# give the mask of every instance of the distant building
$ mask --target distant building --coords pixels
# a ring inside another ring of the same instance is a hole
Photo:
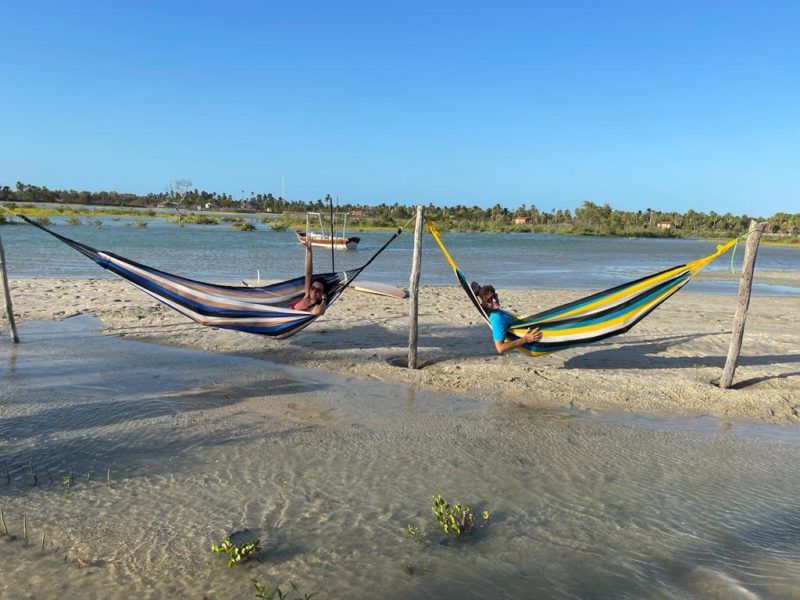
[[[514,218],[514,224],[526,224],[531,222],[531,217],[525,216],[519,216]]]
[[[661,221],[657,222],[657,228],[662,229],[671,229],[673,226],[671,222],[672,221]]]

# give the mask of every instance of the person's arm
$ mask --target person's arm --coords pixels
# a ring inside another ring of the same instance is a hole
[[[305,277],[304,298],[307,299],[310,295],[310,291],[312,282],[313,264],[312,244],[308,233],[305,240],[306,251],[305,258]]]
[[[316,315],[320,315],[324,314],[327,308],[327,302],[326,300],[322,300],[321,302],[312,308],[311,312]]]
[[[507,341],[495,341],[495,347],[498,353],[502,354],[507,351],[526,344],[534,343],[540,340],[542,336],[541,330],[537,328],[534,328],[529,330],[523,337]]]

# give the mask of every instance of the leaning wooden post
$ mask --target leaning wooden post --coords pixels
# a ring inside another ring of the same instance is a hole
[[[0,278],[2,280],[5,302],[5,309],[10,324],[11,336],[12,342],[17,343],[19,342],[15,323],[9,285],[8,282],[5,263],[5,257],[1,237],[0,239]]]
[[[419,285],[421,265],[422,236],[423,216],[423,206],[417,206],[417,215],[414,238],[414,245],[409,295],[410,299],[410,316],[408,364],[408,368],[417,369],[417,364],[418,318],[419,292]]]
[[[727,356],[726,362],[719,385],[723,390],[731,387],[742,343],[745,324],[751,293],[753,275],[758,247],[761,236],[767,223],[759,223],[755,221],[751,221],[745,248],[745,252],[740,282],[738,302],[733,325],[732,337]]]

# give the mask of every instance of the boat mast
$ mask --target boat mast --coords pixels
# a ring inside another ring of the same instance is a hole
[[[332,272],[335,272],[335,243],[334,224],[333,201],[332,197],[328,193],[327,198],[329,201],[330,210],[331,228],[331,256]]]

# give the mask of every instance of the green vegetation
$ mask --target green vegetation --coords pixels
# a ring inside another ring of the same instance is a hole
[[[746,232],[751,218],[768,223],[763,241],[791,245],[800,244],[800,214],[778,213],[768,218],[739,215],[697,212],[693,210],[682,213],[653,210],[623,211],[613,209],[607,204],[600,205],[587,200],[573,212],[567,209],[541,210],[534,205],[522,204],[512,210],[496,204],[486,209],[475,206],[425,207],[426,214],[443,231],[533,233],[643,237],[695,237],[729,239]],[[110,192],[93,192],[69,190],[52,190],[17,182],[15,188],[0,184],[0,202],[74,204],[103,207],[104,214],[119,214],[127,216],[141,216],[142,212],[132,212],[129,207],[149,208],[148,216],[156,216],[155,207],[195,210],[276,213],[277,219],[266,218],[262,220],[274,231],[305,227],[305,213],[313,211],[326,214],[328,210],[327,197],[311,201],[294,200],[290,201],[272,194],[251,192],[247,198],[235,199],[228,195],[195,190],[189,180],[176,180],[163,193],[139,195]],[[355,231],[375,229],[392,229],[405,224],[415,215],[415,207],[398,204],[370,206],[345,203],[337,205],[337,211],[350,213],[348,228]],[[39,210],[38,217],[56,214],[98,215],[94,212],[60,207],[56,209]],[[180,217],[179,222],[210,223],[217,218],[201,215]],[[25,208],[25,215],[36,216],[34,209]]]
[[[188,224],[209,225],[216,225],[219,223],[219,219],[213,216],[202,214],[190,214],[186,215],[180,215],[177,220],[178,223],[182,225]]]
[[[284,231],[290,228],[305,228],[305,221],[300,221],[300,219],[292,219],[289,215],[285,215],[278,219],[264,218],[261,221],[275,231]]]
[[[434,503],[432,511],[437,521],[441,526],[445,533],[458,537],[469,535],[474,532],[477,528],[482,527],[489,521],[490,515],[488,511],[483,511],[482,516],[483,521],[480,526],[476,525],[476,517],[469,506],[458,504],[451,505],[444,500],[439,494],[433,497]]]
[[[81,222],[82,223],[80,218],[76,216],[71,216],[66,220],[67,224],[72,225],[81,225]]]
[[[255,225],[248,221],[240,221],[232,223],[232,227],[238,229],[242,231],[254,231],[257,229]]]
[[[257,577],[253,577],[251,581],[255,590],[255,597],[262,600],[310,600],[317,595],[316,592],[303,594],[301,597],[298,587],[292,582],[289,583],[291,590],[282,591],[279,586],[272,588],[267,586]]]
[[[215,553],[225,553],[228,557],[227,567],[231,568],[235,565],[253,558],[256,554],[261,551],[260,538],[247,542],[240,546],[236,545],[229,536],[226,536],[220,545],[211,544],[211,551]]]

